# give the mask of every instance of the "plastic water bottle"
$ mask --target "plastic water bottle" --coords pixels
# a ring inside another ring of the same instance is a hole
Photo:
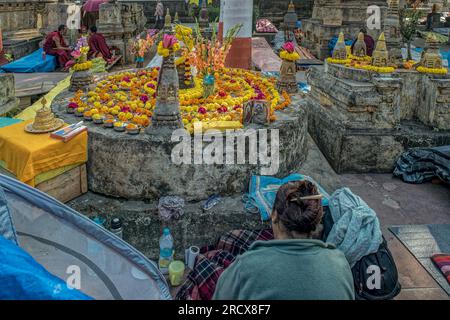
[[[120,238],[123,238],[123,234],[122,223],[120,219],[118,218],[114,218],[111,223],[111,226],[110,231],[114,234]]]
[[[160,248],[159,263],[159,267],[160,271],[164,274],[168,274],[168,268],[173,259],[173,239],[170,233],[170,232],[169,228],[164,228],[163,233],[159,241]]]
[[[106,266],[106,258],[103,245],[97,241],[96,240],[92,240],[89,238],[87,238],[87,248],[88,256],[92,262],[96,264],[98,267],[104,271]],[[93,219],[95,223],[103,227],[104,222],[101,218],[97,217]],[[92,269],[88,267],[87,272],[90,276],[96,276],[96,274]]]

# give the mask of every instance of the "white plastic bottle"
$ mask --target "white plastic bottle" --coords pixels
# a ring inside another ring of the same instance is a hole
[[[160,271],[164,274],[168,274],[168,269],[169,265],[173,259],[173,252],[174,254],[173,245],[173,239],[170,233],[170,232],[169,228],[164,228],[163,233],[159,241],[160,248],[159,263],[159,267]]]

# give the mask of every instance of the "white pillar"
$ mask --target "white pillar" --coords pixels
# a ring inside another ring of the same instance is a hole
[[[224,24],[224,36],[228,30],[237,24],[242,23],[243,27],[238,35],[239,38],[248,38],[252,36],[253,24],[253,0],[222,0],[221,5],[221,14]]]
[[[232,47],[228,56],[226,64],[228,67],[232,67],[250,69],[251,67],[251,40],[253,28],[253,0],[221,0],[221,15],[223,22],[223,35],[225,36],[230,28],[238,24],[242,24],[242,27],[233,43]]]

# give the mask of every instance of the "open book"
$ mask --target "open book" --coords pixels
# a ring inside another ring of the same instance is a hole
[[[68,142],[79,134],[85,131],[87,131],[87,127],[83,125],[83,121],[80,122],[75,124],[73,124],[53,132],[50,136],[56,139],[61,140],[64,142]]]

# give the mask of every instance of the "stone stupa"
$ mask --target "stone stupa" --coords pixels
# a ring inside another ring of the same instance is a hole
[[[364,39],[364,35],[361,31],[358,35],[356,43],[354,45],[352,54],[357,57],[365,57],[367,54],[367,48]]]
[[[389,61],[389,53],[387,49],[385,37],[384,32],[382,32],[378,40],[374,51],[372,57],[372,65],[378,67],[385,67],[388,65]]]
[[[337,43],[336,43],[334,48],[333,51],[332,58],[335,59],[343,60],[347,59],[347,49],[345,44],[344,35],[342,32],[340,32]]]

